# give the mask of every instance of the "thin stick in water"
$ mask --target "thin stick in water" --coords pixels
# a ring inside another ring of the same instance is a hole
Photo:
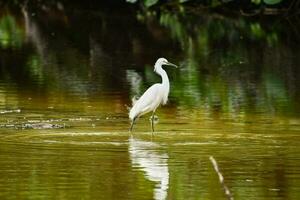
[[[217,163],[213,156],[210,156],[209,158],[219,178],[219,180],[224,190],[225,194],[227,198],[227,199],[231,200],[235,200],[234,199],[229,189],[225,184],[224,182],[224,178],[221,172],[220,171]]]

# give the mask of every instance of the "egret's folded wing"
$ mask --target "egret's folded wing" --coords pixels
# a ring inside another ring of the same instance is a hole
[[[146,91],[134,104],[131,110],[129,115],[131,119],[132,119],[138,116],[146,113],[151,111],[152,108],[156,102],[156,100],[158,96],[159,88],[159,84],[155,84],[148,89]]]

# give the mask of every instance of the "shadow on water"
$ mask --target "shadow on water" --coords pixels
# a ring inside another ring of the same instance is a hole
[[[205,11],[185,10],[178,12],[164,8],[159,10],[138,10],[130,4],[118,9],[112,5],[81,6],[77,3],[51,1],[23,5],[1,4],[0,12],[0,145],[0,195],[6,199],[35,198],[49,199],[58,197],[68,199],[219,199],[226,198],[208,156],[214,157],[229,189],[235,199],[296,199],[299,195],[300,180],[299,171],[300,91],[298,34],[285,18],[266,17],[256,18],[233,17]],[[172,85],[168,105],[158,109],[159,122],[156,135],[151,139],[149,116],[139,119],[132,137],[128,132],[129,124],[126,107],[130,106],[132,96],[141,94],[148,86],[161,80],[153,71],[153,65],[156,59],[163,56],[181,67],[177,70],[167,70]]]

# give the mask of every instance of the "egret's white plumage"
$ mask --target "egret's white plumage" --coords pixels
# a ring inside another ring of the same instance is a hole
[[[162,81],[161,83],[157,83],[153,85],[145,91],[145,92],[138,100],[134,101],[133,102],[133,106],[130,111],[129,113],[129,117],[132,121],[131,129],[132,129],[135,119],[143,115],[152,111],[154,115],[154,113],[160,104],[166,104],[168,99],[169,90],[170,90],[169,80],[166,72],[162,67],[162,65],[168,65],[177,67],[177,66],[173,64],[168,62],[165,58],[159,58],[156,62],[154,67],[154,71],[162,77]],[[152,131],[154,130],[153,127],[153,114],[152,117]]]

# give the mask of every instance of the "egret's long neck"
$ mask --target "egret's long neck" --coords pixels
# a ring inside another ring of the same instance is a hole
[[[156,69],[156,73],[160,75],[162,78],[162,87],[160,91],[162,95],[161,101],[163,105],[167,103],[168,99],[168,96],[170,88],[169,80],[166,72],[161,66],[157,66]]]
[[[163,88],[164,86],[167,90],[168,92],[169,90],[169,86],[170,88],[169,81],[166,71],[161,67],[160,67],[156,69],[157,74],[159,74],[162,78],[162,82]]]

